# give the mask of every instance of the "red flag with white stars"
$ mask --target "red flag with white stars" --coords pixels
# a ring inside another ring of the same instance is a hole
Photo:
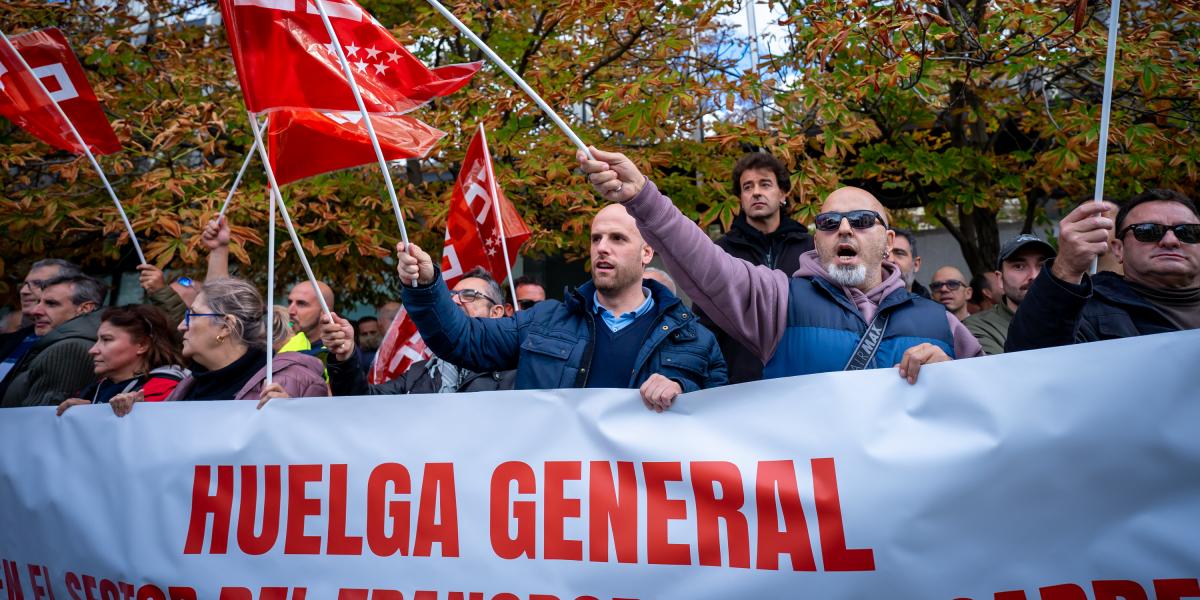
[[[52,28],[11,36],[9,40],[21,56],[14,55],[7,45],[0,43],[0,113],[20,127],[51,146],[77,154],[85,152],[59,112],[52,104],[56,101],[94,154],[108,154],[120,151],[121,146],[70,45],[59,30]],[[35,77],[45,85],[50,97],[39,86]],[[20,62],[22,56],[28,64],[33,74]]]
[[[267,140],[272,169],[280,185],[319,174],[371,163],[377,160],[360,112],[323,112],[307,110],[282,110],[269,113]],[[409,116],[371,115],[371,121],[386,160],[394,160],[424,157],[445,133]]]
[[[314,0],[220,0],[220,6],[247,108],[256,113],[283,108],[298,108],[331,111],[359,110]],[[429,69],[394,38],[389,31],[352,0],[323,0],[323,4],[348,60],[368,112],[376,113],[401,114],[412,110],[434,98],[450,94],[465,85],[481,66],[479,62]]]

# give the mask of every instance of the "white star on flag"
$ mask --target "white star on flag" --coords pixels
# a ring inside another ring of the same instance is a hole
[[[393,51],[387,52],[388,60],[394,63],[398,61],[401,55],[397,52]]]
[[[368,60],[374,60],[377,55],[382,52],[372,47],[364,51],[368,53]]]
[[[359,61],[353,63],[360,73],[364,72],[369,63]]]
[[[347,57],[353,57],[357,53],[360,48],[352,44],[345,47]]]
[[[381,63],[377,63],[372,65],[375,69],[377,74],[383,74],[388,67],[387,65]]]
[[[490,257],[495,255],[496,251],[491,245],[490,245],[485,248],[485,250],[486,254]]]

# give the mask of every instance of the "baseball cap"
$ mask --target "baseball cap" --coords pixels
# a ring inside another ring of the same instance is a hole
[[[1003,262],[1021,250],[1028,247],[1034,247],[1044,253],[1047,258],[1052,258],[1056,256],[1056,251],[1050,244],[1033,234],[1021,234],[1016,237],[1006,242],[1001,248],[997,264],[997,270],[1001,269]]]

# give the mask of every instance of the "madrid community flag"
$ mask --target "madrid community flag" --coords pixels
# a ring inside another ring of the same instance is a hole
[[[23,33],[9,38],[19,57],[5,44],[0,44],[0,113],[20,127],[51,146],[80,155],[85,151],[71,132],[70,127],[53,105],[56,100],[94,154],[108,154],[118,152],[121,146],[75,55],[65,37],[58,29],[52,28]],[[38,79],[43,83],[49,96],[38,86]],[[32,70],[26,69],[20,60],[22,56]]]
[[[496,181],[482,128],[477,131],[470,144],[455,185],[447,218],[446,236],[441,265],[441,269],[448,286],[453,286],[464,273],[480,266],[502,282],[516,260],[520,246],[530,237],[531,232],[513,206],[505,197]],[[505,264],[502,243],[507,245],[509,264]],[[502,215],[503,236],[497,220],[497,211]]]
[[[280,185],[319,174],[372,163],[377,160],[360,111],[328,112],[289,109],[268,113],[267,141],[272,169]],[[385,158],[391,160],[423,158],[446,133],[408,116],[371,115],[371,121]]]
[[[406,309],[402,307],[392,322],[381,343],[368,375],[368,381],[373,384],[380,384],[400,377],[412,364],[433,357],[432,353],[427,347],[420,335],[414,322],[408,317]]]
[[[220,0],[220,6],[247,108],[256,113],[285,108],[302,108],[326,111],[359,110],[314,0]],[[323,4],[348,60],[368,113],[401,114],[412,110],[434,98],[450,94],[465,85],[481,66],[479,62],[430,69],[408,51],[377,21],[353,0],[323,0]]]

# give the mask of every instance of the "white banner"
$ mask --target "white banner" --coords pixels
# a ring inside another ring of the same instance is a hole
[[[931,365],[911,387],[892,370],[826,374],[733,386],[684,396],[664,415],[646,411],[634,390],[567,390],[275,401],[259,412],[252,401],[138,404],[132,414],[118,420],[106,406],[74,407],[59,419],[51,408],[0,411],[0,600],[480,600],[760,598],[974,600],[1131,600],[1200,597],[1200,330]]]

